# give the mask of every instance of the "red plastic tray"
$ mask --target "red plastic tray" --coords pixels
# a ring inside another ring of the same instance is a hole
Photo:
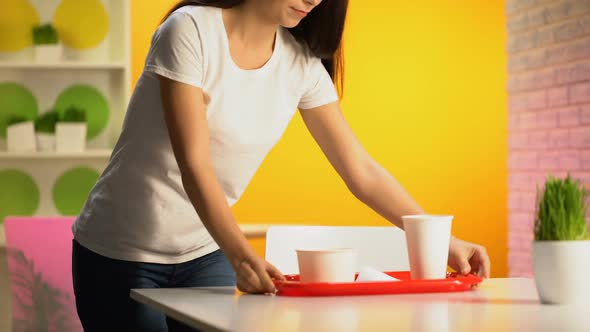
[[[423,280],[411,280],[409,271],[399,271],[395,272],[383,272],[401,281],[378,281],[335,283],[303,283],[299,281],[299,275],[286,275],[287,282],[274,281],[277,289],[277,295],[282,296],[340,296],[363,295],[394,294],[421,293],[451,292],[468,291],[476,287],[482,282],[482,278],[472,274],[464,276],[457,273],[448,273],[446,279]]]

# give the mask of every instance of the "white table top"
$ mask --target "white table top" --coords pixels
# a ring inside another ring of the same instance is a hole
[[[304,298],[242,294],[237,294],[231,287],[204,288],[137,289],[131,291],[131,297],[191,326],[207,331],[303,331],[307,332],[326,331],[413,331],[436,332],[459,331],[471,332],[494,331],[590,331],[590,308],[539,304],[533,279],[507,278],[485,280],[477,290],[455,293],[423,294]]]

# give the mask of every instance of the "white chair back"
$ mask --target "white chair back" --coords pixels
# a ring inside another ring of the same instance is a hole
[[[322,226],[274,226],[269,228],[266,237],[266,248],[265,252],[266,260],[275,266],[284,274],[299,274],[296,249],[355,248],[358,253],[358,267],[365,265],[383,271],[400,271],[409,270],[409,265],[404,231],[396,227]]]

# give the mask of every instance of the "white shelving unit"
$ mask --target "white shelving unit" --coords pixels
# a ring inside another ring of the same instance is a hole
[[[87,142],[88,149],[105,149],[112,148],[119,134],[123,118],[130,95],[131,76],[130,49],[130,0],[101,0],[108,14],[109,22],[109,30],[105,39],[94,51],[95,55],[89,60],[79,60],[43,61],[35,60],[30,49],[19,52],[19,56],[8,57],[4,54],[3,58],[12,60],[0,60],[0,82],[16,82],[28,88],[38,100],[39,115],[51,108],[60,92],[72,84],[86,84],[97,88],[109,102],[110,117],[107,128],[97,137]],[[37,0],[33,2],[37,10],[42,22],[50,22],[57,7],[62,0]],[[6,150],[6,143],[4,139],[0,139],[0,151]]]
[[[57,62],[37,62],[25,61],[0,61],[0,70],[12,70],[16,69],[23,70],[36,70],[40,69],[57,70],[57,69],[64,70],[70,69],[74,70],[78,69],[99,70],[125,70],[128,68],[128,64],[122,61],[94,61],[90,62],[70,61],[65,60]]]
[[[40,193],[40,203],[34,215],[56,215],[60,214],[54,205],[52,194],[56,180],[69,170],[82,167],[91,169],[100,174],[106,166],[119,134],[131,91],[131,29],[130,0],[100,0],[107,13],[109,22],[107,35],[100,45],[91,51],[92,56],[85,56],[78,60],[66,59],[58,61],[35,60],[32,47],[14,54],[0,53],[0,83],[13,82],[24,86],[36,97],[39,115],[51,109],[60,93],[72,85],[89,85],[99,91],[107,100],[109,108],[109,118],[106,128],[95,137],[87,141],[87,150],[79,153],[47,152],[26,152],[18,153],[6,151],[6,140],[0,137],[0,172],[7,170],[17,170],[26,174],[33,179]],[[56,9],[63,0],[31,0],[40,18],[40,23],[52,22]]]
[[[112,153],[112,149],[95,149],[93,150],[89,150],[82,152],[5,152],[7,151],[0,152],[0,162],[10,160],[21,160],[25,159],[32,160],[40,160],[63,159],[77,159],[75,160],[84,159],[108,159]]]

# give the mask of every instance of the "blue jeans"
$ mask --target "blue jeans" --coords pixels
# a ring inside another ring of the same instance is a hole
[[[73,283],[78,315],[85,331],[194,331],[185,325],[168,317],[153,309],[130,298],[130,289],[135,288],[194,287],[215,286],[235,286],[235,274],[229,262],[220,249],[216,251],[188,262],[176,264],[162,264],[135,262],[111,259],[100,255],[89,250],[73,240],[72,263]]]

